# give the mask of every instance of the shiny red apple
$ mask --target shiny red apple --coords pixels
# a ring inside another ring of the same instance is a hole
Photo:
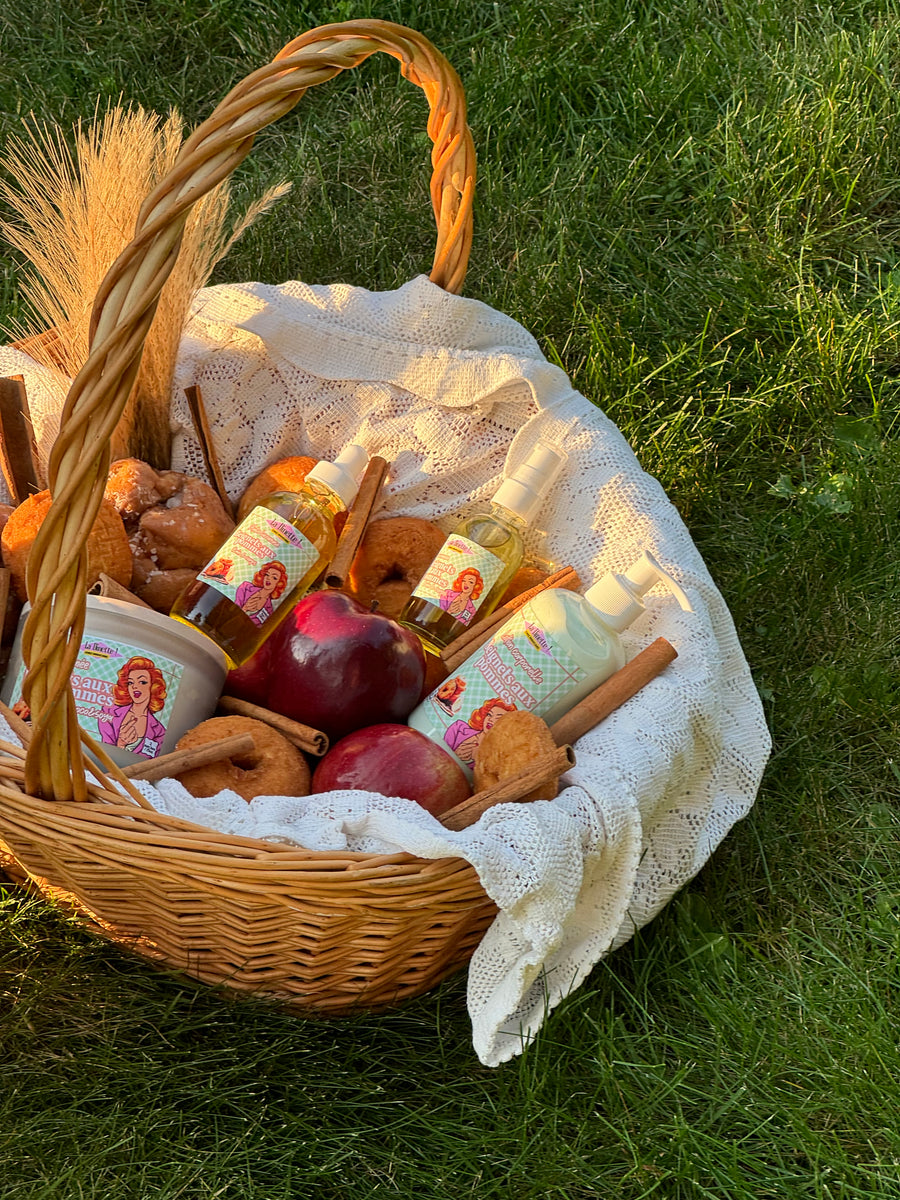
[[[315,769],[311,783],[312,793],[346,789],[358,789],[378,792],[386,796],[399,796],[416,802],[436,816],[469,798],[470,788],[464,772],[450,755],[422,733],[406,725],[383,723],[356,730],[334,744]]]
[[[304,596],[250,660],[229,674],[225,691],[322,731],[334,742],[355,730],[378,722],[402,722],[419,702],[425,674],[425,656],[419,639],[390,618],[370,610],[342,592],[327,590]]]

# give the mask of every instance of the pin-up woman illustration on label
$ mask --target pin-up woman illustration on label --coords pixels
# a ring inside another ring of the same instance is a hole
[[[445,742],[462,761],[470,765],[474,762],[475,755],[481,738],[496,722],[504,713],[515,711],[516,706],[493,696],[471,713],[468,722],[460,719],[448,727],[444,735]]]
[[[274,614],[274,602],[280,598],[288,583],[288,575],[285,567],[278,559],[262,565],[253,577],[252,581],[246,581],[240,584],[235,593],[235,602],[255,624],[261,625]]]
[[[105,715],[97,719],[101,742],[125,749],[134,754],[155,757],[159,751],[167,730],[154,714],[163,708],[168,693],[164,677],[151,658],[136,655],[127,661],[119,671],[112,695],[114,704],[102,710]]]
[[[450,588],[443,592],[439,599],[439,606],[460,622],[467,625],[476,614],[476,607],[473,602],[478,600],[484,590],[484,581],[479,571],[473,567],[468,567],[459,573]]]

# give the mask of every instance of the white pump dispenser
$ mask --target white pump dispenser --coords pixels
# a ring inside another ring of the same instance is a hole
[[[685,593],[649,552],[645,552],[624,575],[610,572],[585,591],[583,599],[599,612],[604,622],[617,632],[621,632],[636,619],[645,608],[640,598],[657,583],[662,582],[676,597],[684,611],[693,611]]]
[[[409,724],[434,740],[457,759],[470,776],[479,738],[504,712],[515,708],[532,710],[551,725],[625,663],[619,634],[646,609],[641,598],[658,583],[664,584],[685,611],[692,611],[689,598],[652,555],[646,552],[623,574],[609,572],[581,595],[562,589],[547,589],[529,601],[501,627],[484,647],[465,662],[458,674],[435,689],[410,715]]]

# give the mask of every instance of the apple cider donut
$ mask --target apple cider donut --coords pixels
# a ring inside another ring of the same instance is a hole
[[[349,570],[347,592],[367,607],[377,602],[378,611],[393,619],[398,617],[409,597],[443,544],[446,536],[436,525],[426,519],[404,516],[375,519],[368,526]]]
[[[187,732],[177,743],[176,750],[193,749],[212,741],[239,734],[249,733],[255,742],[253,751],[187,770],[175,776],[191,794],[197,797],[212,796],[225,789],[232,790],[249,802],[256,796],[303,796],[309,793],[310,771],[302,752],[280,733],[260,720],[241,716],[212,717]]]
[[[105,500],[101,504],[86,543],[87,559],[88,587],[92,586],[102,574],[106,574],[126,588],[131,585],[133,565],[131,550],[123,521],[112,504]],[[11,512],[0,534],[3,563],[10,570],[12,586],[18,599],[24,602],[27,598],[25,577],[27,564],[35,538],[51,506],[51,493],[46,489],[29,496]]]
[[[498,607],[502,606],[519,595],[542,582],[550,573],[535,565],[526,564],[519,567],[512,577],[504,593],[499,602]]]

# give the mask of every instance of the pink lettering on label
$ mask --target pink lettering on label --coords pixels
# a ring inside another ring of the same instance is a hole
[[[498,694],[499,698],[526,708],[533,708],[537,703],[536,699],[517,678],[513,669],[504,662],[493,645],[489,644],[485,649],[479,662],[477,668],[491,688]]]
[[[270,547],[255,537],[238,528],[232,536],[232,543],[235,549],[239,549],[256,558],[265,559],[269,557]]]
[[[530,663],[515,644],[512,634],[505,634],[500,638],[508,652],[518,667],[528,675],[532,682],[539,685],[543,682],[543,671],[538,667]]]

